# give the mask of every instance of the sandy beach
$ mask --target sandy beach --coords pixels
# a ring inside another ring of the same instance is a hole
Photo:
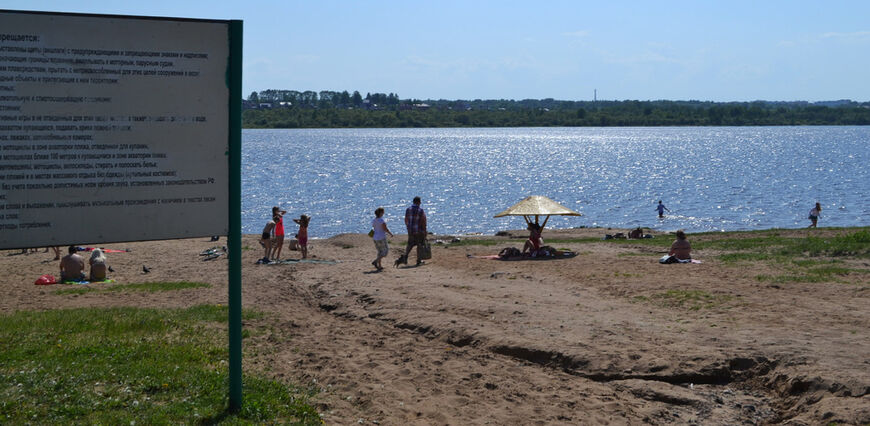
[[[391,267],[406,236],[390,238],[391,252],[381,273],[371,267],[376,249],[365,234],[345,234],[311,242],[310,254],[319,262],[255,265],[262,253],[255,234],[243,237],[243,306],[268,314],[243,325],[251,334],[244,342],[246,374],[260,374],[290,384],[320,388],[314,400],[326,424],[430,425],[435,424],[766,424],[867,424],[870,418],[870,263],[866,258],[840,258],[847,271],[826,282],[786,282],[758,278],[786,274],[790,266],[768,261],[722,262],[720,250],[704,249],[694,251],[701,264],[660,265],[662,248],[628,241],[617,244],[608,241],[553,244],[577,252],[576,258],[533,261],[503,261],[468,257],[491,255],[508,246],[523,246],[502,236],[461,237],[506,240],[495,245],[433,245],[433,258],[418,266]],[[2,252],[0,260],[6,292],[0,303],[0,312],[107,306],[172,307],[227,303],[227,256],[204,262],[201,251],[227,242],[202,238],[105,245],[130,252],[108,254],[114,283],[90,286],[111,286],[154,281],[192,281],[209,283],[209,287],[167,292],[122,292],[55,294],[69,285],[34,286],[39,275],[59,273],[52,253]],[[574,229],[545,231],[544,239],[600,237],[627,230]],[[849,230],[777,230],[785,237],[833,236]],[[706,234],[688,237],[694,243],[743,234]],[[285,259],[299,259],[299,252],[284,251]],[[507,232],[517,239],[526,235],[519,230]],[[430,240],[451,241],[451,237],[431,236]]]

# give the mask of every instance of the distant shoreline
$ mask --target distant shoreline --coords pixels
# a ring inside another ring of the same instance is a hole
[[[398,101],[386,104],[378,104],[360,100],[359,104],[335,104],[327,102],[283,101],[275,95],[275,101],[254,103],[244,100],[243,129],[264,128],[282,129],[299,128],[492,128],[515,127],[632,127],[699,126],[801,126],[870,125],[870,102],[841,101],[813,104],[802,102],[739,102],[721,103],[693,101],[557,101],[552,99],[515,101],[507,100],[464,101],[460,100]]]

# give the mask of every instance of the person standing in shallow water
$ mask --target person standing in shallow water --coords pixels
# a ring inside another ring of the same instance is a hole
[[[809,219],[812,223],[807,227],[816,228],[819,216],[822,209],[819,202],[816,202],[814,207],[809,211]]]
[[[662,200],[659,200],[658,204],[656,208],[657,212],[658,212],[658,216],[660,219],[663,218],[663,213],[666,209],[669,213],[670,211],[667,207],[663,205]]]

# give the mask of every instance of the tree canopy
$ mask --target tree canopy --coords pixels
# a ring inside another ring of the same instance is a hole
[[[250,93],[243,114],[243,126],[247,128],[293,128],[480,127],[667,126],[846,125],[870,125],[870,103],[860,103],[847,100],[814,103],[804,102],[732,102],[722,103],[699,101],[641,101],[635,100],[613,101],[568,101],[551,99],[497,100],[432,100],[400,99],[396,93],[366,93],[364,98],[359,91],[324,91],[267,90]]]

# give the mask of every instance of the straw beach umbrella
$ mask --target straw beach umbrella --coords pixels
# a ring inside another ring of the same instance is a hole
[[[493,217],[516,216],[523,216],[527,224],[533,223],[531,219],[534,215],[534,223],[539,224],[539,216],[546,216],[544,223],[539,225],[542,231],[551,215],[581,216],[581,213],[569,209],[544,196],[533,195],[522,200],[516,204],[497,214]]]

